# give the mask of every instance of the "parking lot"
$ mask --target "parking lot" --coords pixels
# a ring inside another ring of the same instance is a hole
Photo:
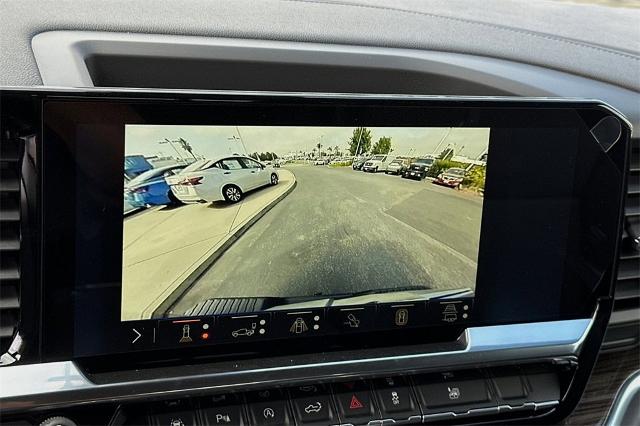
[[[215,297],[262,296],[301,296],[356,292],[364,290],[416,286],[437,289],[474,288],[482,206],[482,198],[474,194],[435,185],[428,180],[414,181],[382,173],[374,174],[354,171],[349,167],[338,167],[303,165],[286,165],[297,181],[296,188],[255,223],[204,272],[171,308],[174,316],[183,313],[202,300]]]

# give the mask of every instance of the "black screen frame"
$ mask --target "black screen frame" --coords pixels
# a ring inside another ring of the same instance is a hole
[[[62,359],[71,356],[90,356],[127,351],[115,344],[115,333],[96,352],[72,350],[80,335],[86,338],[96,324],[104,324],[104,318],[79,318],[74,306],[80,296],[75,285],[75,269],[64,259],[75,258],[77,232],[75,211],[60,207],[55,190],[55,180],[75,181],[75,165],[73,148],[77,124],[84,120],[124,129],[124,123],[133,124],[132,117],[137,116],[140,124],[215,124],[290,125],[456,127],[490,127],[491,131],[485,206],[492,196],[504,197],[509,193],[496,190],[498,178],[492,178],[492,147],[500,140],[506,140],[511,129],[570,129],[577,134],[577,146],[598,145],[588,131],[603,118],[614,113],[598,102],[577,102],[392,97],[379,98],[371,97],[291,96],[223,94],[131,94],[105,93],[86,96],[47,95],[43,103],[42,165],[43,245],[43,295],[42,351],[46,359]],[[538,309],[548,305],[549,292],[531,286],[502,293],[507,282],[493,287],[478,285],[476,289],[474,326],[591,317],[598,298],[611,296],[618,238],[612,237],[606,241],[607,262],[601,267],[600,279],[587,290],[576,275],[565,277],[568,283],[556,292],[558,311],[549,313]],[[599,164],[601,176],[608,177],[599,193],[606,198],[606,222],[611,235],[619,235],[621,212],[625,184],[626,144],[631,129],[623,125],[621,139],[611,152],[575,149],[576,164]],[[486,241],[485,230],[495,226],[483,211],[478,274],[478,284],[487,274],[480,264],[495,255]],[[285,353],[300,350],[317,351],[324,346],[284,340],[282,349]],[[511,302],[528,299],[529,309],[522,309],[523,303],[517,304],[507,315],[498,313],[494,306]],[[582,218],[584,191],[582,187],[575,190],[581,201],[572,205],[569,216]],[[426,333],[395,334],[395,341],[416,343],[415,338],[430,340]],[[114,253],[115,245],[121,257],[121,219],[119,226],[120,238],[113,238],[106,248],[106,253]],[[120,167],[115,173],[119,177],[123,152],[121,148],[109,151]],[[460,328],[431,333],[439,338],[459,334]],[[575,242],[589,223],[582,222],[581,226],[570,231]],[[105,330],[95,330],[98,340],[84,342],[99,346]],[[579,168],[571,171],[571,179],[579,179],[585,172]],[[337,336],[331,347],[338,348],[345,343]],[[576,243],[572,247],[578,258],[585,259]],[[250,346],[241,349],[253,354],[262,352]],[[207,348],[197,348],[193,354],[206,353]],[[113,288],[113,280],[107,280],[106,288]],[[73,196],[65,202],[75,207]],[[120,309],[104,303],[120,315]],[[50,111],[53,105],[61,106],[55,111]],[[86,328],[78,333],[77,326]],[[132,115],[132,103],[137,105]],[[158,357],[168,356],[160,351]]]

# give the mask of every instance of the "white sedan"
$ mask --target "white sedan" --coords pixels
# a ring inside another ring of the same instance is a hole
[[[240,202],[246,192],[268,185],[278,185],[279,175],[276,169],[245,156],[230,156],[211,160],[203,160],[193,164],[186,168],[179,174],[167,177],[166,180],[175,196],[182,202],[187,203],[221,201],[223,200],[232,203]]]

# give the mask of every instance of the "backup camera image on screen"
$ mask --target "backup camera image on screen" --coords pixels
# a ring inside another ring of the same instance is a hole
[[[226,303],[250,311],[281,309],[302,304],[335,305],[414,300],[454,291],[474,291],[475,285],[485,176],[490,128],[296,127],[127,125],[125,130],[123,246],[121,320],[130,320],[197,315],[203,306]]]

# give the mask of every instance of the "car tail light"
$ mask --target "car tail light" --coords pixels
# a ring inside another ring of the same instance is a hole
[[[138,187],[133,189],[131,192],[136,193],[144,193],[148,192],[148,186],[141,186],[143,187]]]
[[[202,175],[197,177],[193,177],[187,178],[180,182],[178,183],[181,185],[199,185],[203,179]]]

